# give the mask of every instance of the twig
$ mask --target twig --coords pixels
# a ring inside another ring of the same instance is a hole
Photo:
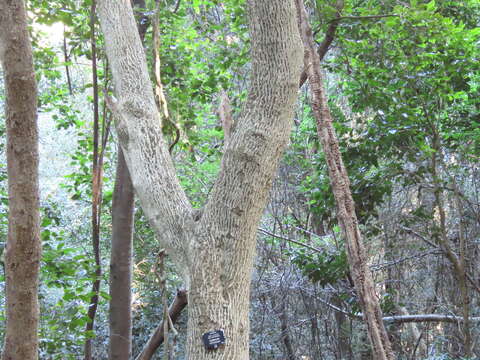
[[[174,14],[178,12],[176,11],[178,11],[180,6],[181,0],[177,0],[177,2],[175,8],[173,12]]]
[[[401,15],[397,14],[381,14],[380,15],[376,15],[356,16],[344,16],[335,18],[329,21],[329,23],[338,22],[345,20],[361,20],[376,19],[390,17],[398,17]]]
[[[326,250],[322,250],[309,245],[295,240],[278,235],[261,228],[260,228],[257,230],[267,235],[283,240],[302,246],[310,249],[318,253],[324,253],[325,251]]]

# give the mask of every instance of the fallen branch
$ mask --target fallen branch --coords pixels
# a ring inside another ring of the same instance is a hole
[[[454,315],[436,314],[420,314],[416,315],[398,315],[381,317],[384,323],[394,323],[399,324],[415,322],[441,322],[456,323],[460,323],[464,321],[463,317]],[[342,309],[334,305],[323,299],[318,300],[330,308],[347,316],[353,319],[358,320],[363,320],[363,313],[352,313]],[[472,317],[468,320],[474,322],[480,322],[480,317]]]
[[[383,321],[387,323],[398,323],[396,324],[411,322],[443,322],[456,323],[463,322],[465,318],[458,316],[453,315],[431,314],[422,314],[418,315],[409,315],[391,316],[383,317]],[[480,322],[480,317],[471,317],[468,321],[476,322]]]
[[[150,360],[158,348],[164,341],[164,326],[167,319],[163,319],[162,323],[158,326],[143,349],[141,353],[137,356],[135,360]],[[171,322],[173,324],[177,321],[182,311],[186,306],[188,302],[187,291],[185,290],[179,290],[173,302],[170,306],[168,311]]]

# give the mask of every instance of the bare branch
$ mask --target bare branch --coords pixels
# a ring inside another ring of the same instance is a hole
[[[394,323],[399,324],[413,322],[441,322],[456,323],[460,323],[464,321],[463,317],[454,315],[438,314],[419,314],[415,315],[402,315],[386,316],[382,318],[383,322],[388,323]],[[327,301],[320,298],[319,301],[335,311],[340,312],[355,320],[363,320],[363,313],[352,313],[342,309],[332,304]],[[471,317],[468,321],[476,322],[480,322],[480,317]]]
[[[179,290],[173,302],[170,306],[168,311],[169,319],[163,319],[162,323],[158,326],[147,343],[142,351],[136,358],[136,360],[147,360],[151,359],[155,352],[158,348],[164,341],[164,327],[165,321],[169,322],[171,321],[170,329],[174,329],[172,325],[177,321],[182,311],[187,305],[188,301],[187,294],[187,290]]]
[[[334,19],[332,19],[329,23],[339,22],[345,20],[362,20],[377,19],[389,17],[398,17],[401,15],[395,14],[378,14],[380,15],[376,15],[356,16],[346,16],[338,17]]]
[[[324,253],[325,251],[299,241],[295,240],[275,234],[267,230],[260,228],[259,227],[258,231],[270,236],[299,245],[306,248],[310,249],[315,252],[320,253]]]

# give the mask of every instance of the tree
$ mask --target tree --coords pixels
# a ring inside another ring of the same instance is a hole
[[[9,207],[8,223],[8,237],[5,256],[7,321],[3,356],[3,360],[18,359],[38,359],[38,339],[37,334],[39,318],[38,291],[38,279],[41,249],[39,232],[38,143],[37,114],[37,88],[33,63],[32,49],[28,31],[25,6],[22,0],[3,1],[0,5],[0,55],[4,71],[6,96],[7,154]]]
[[[389,338],[382,321],[383,316],[375,289],[373,278],[367,263],[367,255],[355,211],[355,206],[350,187],[350,183],[340,150],[339,143],[333,124],[333,120],[328,103],[324,87],[321,71],[321,56],[316,52],[312,32],[302,0],[296,0],[300,31],[305,49],[305,66],[310,84],[312,96],[312,110],[317,123],[317,132],[324,151],[331,184],[336,204],[338,221],[345,239],[350,269],[355,287],[359,297],[373,350],[373,358],[377,360],[394,359]]]
[[[132,178],[133,184],[142,206],[160,241],[183,274],[189,288],[187,356],[191,359],[248,359],[249,328],[248,315],[250,277],[255,249],[256,231],[280,157],[288,141],[298,86],[302,57],[301,44],[296,23],[294,2],[289,0],[248,1],[252,46],[252,71],[249,95],[238,123],[232,133],[224,154],[219,175],[207,201],[201,211],[194,211],[179,183],[161,131],[160,117],[156,106],[143,50],[130,4],[111,0],[99,1],[99,16],[105,38],[106,50],[111,66],[117,99],[110,99],[110,106],[114,113],[117,131]],[[227,344],[216,351],[206,351],[202,343],[202,334],[209,331],[224,329]]]

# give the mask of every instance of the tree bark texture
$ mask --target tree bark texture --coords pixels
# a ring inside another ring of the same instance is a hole
[[[29,360],[38,359],[38,339],[37,334],[39,317],[38,292],[38,279],[41,251],[39,220],[38,149],[37,104],[37,89],[33,61],[32,49],[28,31],[25,7],[22,0],[8,0],[0,2],[0,57],[3,64],[6,98],[7,160],[9,201],[8,234],[5,256],[6,286],[6,329],[3,356],[3,360]]]
[[[110,268],[110,304],[109,319],[110,327],[109,360],[130,360],[132,349],[131,283],[132,273],[132,239],[134,223],[133,221],[134,209],[134,192],[130,177],[121,148],[119,146],[115,185],[113,194],[112,215],[112,244]]]
[[[312,33],[302,0],[295,0],[297,5],[300,31],[305,49],[305,66],[307,70],[312,96],[312,110],[317,122],[317,132],[324,151],[337,209],[337,218],[345,239],[350,269],[363,312],[373,350],[373,357],[377,360],[394,360],[389,339],[382,320],[382,313],[376,293],[372,275],[367,263],[367,254],[361,236],[355,211],[355,205],[351,194],[349,178],[341,156],[338,140],[333,127],[333,122],[326,97],[321,70],[321,64],[319,56],[315,49]]]
[[[345,314],[341,312],[336,311],[334,315],[336,324],[337,338],[337,351],[340,359],[351,359],[350,353],[351,353],[349,338],[349,332],[347,318]],[[342,303],[341,304],[341,299],[339,296],[335,296],[332,301],[335,306],[340,307]]]
[[[192,207],[179,183],[161,131],[160,119],[147,69],[145,57],[135,24],[129,1],[100,0],[99,5],[100,20],[105,37],[107,55],[111,64],[117,100],[108,100],[115,114],[117,131],[132,178],[133,184],[142,206],[160,241],[183,274],[189,288],[187,358],[197,360],[212,359],[244,360],[249,358],[249,289],[255,249],[256,231],[278,163],[289,138],[301,67],[302,53],[293,0],[247,1],[252,43],[252,73],[248,98],[225,150],[219,175],[200,216],[195,216]],[[202,342],[202,336],[206,331],[224,329],[227,343],[215,351],[207,351]]]
[[[112,241],[110,265],[110,297],[109,320],[110,333],[109,344],[109,360],[130,360],[132,353],[132,310],[131,305],[132,297],[131,293],[132,273],[132,243],[134,228],[134,209],[135,203],[133,186],[121,147],[118,145],[115,187],[114,186],[112,209]],[[150,20],[144,15],[145,9],[145,0],[134,0],[132,4],[136,7],[137,27],[142,43]]]

